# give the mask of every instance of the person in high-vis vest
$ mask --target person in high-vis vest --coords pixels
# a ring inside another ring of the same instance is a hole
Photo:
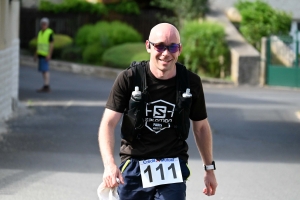
[[[38,34],[37,41],[37,49],[34,56],[35,60],[38,58],[38,71],[41,72],[43,77],[44,83],[43,87],[37,90],[37,92],[50,92],[50,79],[49,66],[49,62],[51,58],[53,50],[54,42],[53,36],[53,32],[54,31],[49,28],[49,19],[47,18],[42,18],[40,22],[41,28],[41,29]]]

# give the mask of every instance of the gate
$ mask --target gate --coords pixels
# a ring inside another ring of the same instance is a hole
[[[300,81],[299,50],[299,40],[294,40],[290,37],[271,36],[267,39],[266,64],[266,82],[268,85],[277,86],[300,87]]]

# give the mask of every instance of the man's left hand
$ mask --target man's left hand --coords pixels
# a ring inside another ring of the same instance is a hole
[[[208,196],[214,195],[216,191],[217,185],[218,185],[216,180],[215,175],[213,170],[210,170],[205,172],[206,173],[204,177],[204,182],[206,187],[203,189],[203,193]]]
[[[51,59],[51,55],[47,55],[46,58],[47,62],[48,61]]]

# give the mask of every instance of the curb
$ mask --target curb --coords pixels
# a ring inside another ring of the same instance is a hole
[[[81,64],[68,62],[55,60],[51,60],[50,63],[50,68],[55,70],[60,71],[70,72],[78,74],[91,75],[97,76],[103,78],[115,79],[122,70],[118,69],[110,68],[108,67],[96,66]],[[20,65],[22,65],[32,67],[37,67],[37,62],[34,62],[33,57],[20,55]]]
[[[64,61],[52,60],[50,62],[50,67],[55,70],[60,71],[70,72],[80,74],[88,75],[92,75],[103,78],[115,79],[122,70],[108,67],[101,66],[97,66],[82,64],[68,62]],[[224,80],[215,78],[201,78],[203,84],[212,84],[229,85],[233,85],[235,84],[231,81]],[[32,67],[37,67],[37,62],[34,62],[34,61],[32,56],[28,56],[20,55],[20,65],[22,65]]]

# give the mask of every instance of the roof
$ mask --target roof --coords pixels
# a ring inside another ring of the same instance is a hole
[[[299,13],[300,7],[300,1],[298,0],[263,0],[268,3],[272,6],[272,7],[276,9],[285,11],[292,14],[293,21],[294,20],[300,21],[300,11]],[[233,7],[235,2],[239,1],[237,0],[210,0],[211,5],[214,7],[224,10],[228,8]],[[256,1],[254,0],[247,0],[250,1]]]

